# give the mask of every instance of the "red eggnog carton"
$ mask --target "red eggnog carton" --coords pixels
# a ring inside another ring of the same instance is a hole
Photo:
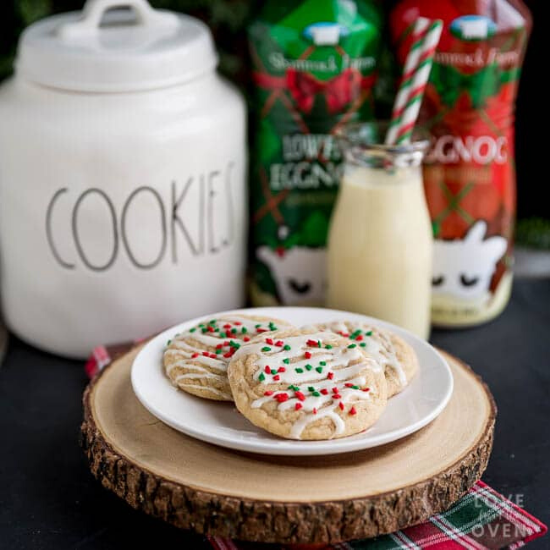
[[[435,241],[432,287],[432,320],[434,324],[446,326],[468,326],[492,319],[504,309],[510,294],[512,278],[512,242],[515,212],[516,180],[514,157],[514,114],[516,93],[531,22],[529,11],[520,0],[402,0],[393,11],[391,17],[391,32],[399,59],[403,63],[411,42],[414,23],[419,16],[443,21],[444,26],[420,113],[419,124],[427,128],[431,135],[431,148],[425,160],[424,185],[432,222]]]

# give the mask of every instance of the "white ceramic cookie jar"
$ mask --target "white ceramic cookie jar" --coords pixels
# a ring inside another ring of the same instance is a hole
[[[19,44],[15,76],[0,89],[0,211],[1,285],[4,314],[9,327],[20,337],[46,350],[73,357],[85,357],[95,345],[142,337],[185,319],[220,310],[236,308],[243,305],[246,237],[245,146],[245,106],[241,96],[215,73],[217,58],[208,28],[200,22],[187,16],[152,9],[145,0],[89,0],[82,13],[61,14],[38,22],[25,31]],[[132,9],[111,10],[122,5]]]

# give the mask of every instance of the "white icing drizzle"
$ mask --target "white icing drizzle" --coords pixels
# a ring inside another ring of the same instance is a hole
[[[281,340],[267,338],[255,343],[244,346],[236,352],[236,356],[249,355],[253,354],[258,356],[256,363],[258,368],[253,375],[253,380],[267,384],[290,384],[292,388],[271,392],[253,401],[250,407],[259,408],[268,402],[279,401],[277,409],[281,411],[298,410],[305,412],[291,427],[290,438],[298,439],[309,424],[323,417],[329,417],[333,421],[334,429],[333,436],[344,433],[345,423],[338,411],[344,411],[347,404],[363,400],[370,400],[376,389],[364,388],[366,381],[365,377],[360,375],[366,368],[379,373],[383,368],[372,359],[366,359],[356,344],[351,343],[348,347],[331,347],[327,350],[325,342],[334,341],[335,335],[331,332],[318,332],[312,334],[288,337]],[[346,414],[356,414],[355,407],[347,407]],[[317,341],[322,347],[310,345]]]
[[[207,378],[217,380],[227,385],[227,366],[234,351],[241,345],[243,341],[257,335],[258,331],[263,332],[277,328],[275,325],[240,316],[236,315],[213,320],[213,324],[208,318],[198,325],[177,335],[167,344],[171,346],[164,352],[166,356],[176,357],[178,359],[166,368],[168,376],[175,368],[183,368],[194,372],[177,376],[176,380],[198,379]],[[231,400],[232,396],[226,392],[220,392],[211,387],[199,386],[204,389],[209,389]],[[211,349],[207,351],[196,345],[188,343],[190,339]],[[185,383],[185,387],[193,387],[192,385]],[[231,325],[227,330],[224,326]],[[229,332],[235,328],[235,333]],[[207,327],[212,327],[211,332]],[[213,352],[218,348],[218,353]]]
[[[202,350],[197,350],[182,342],[180,342],[191,349],[182,351],[182,348],[179,341],[176,345],[177,349],[172,348],[165,351],[165,355],[177,355],[178,357],[183,356],[183,358],[171,364],[167,369],[168,375],[175,367],[184,367],[189,368],[191,364],[190,360],[204,364],[212,368],[225,372],[227,371],[227,362],[217,359],[215,359],[202,355]],[[192,356],[196,351],[200,351],[199,356],[193,358]]]
[[[327,328],[336,333],[353,334],[354,331],[360,330],[363,337],[362,341],[367,344],[364,349],[368,353],[373,356],[376,361],[382,365],[385,369],[389,368],[393,370],[397,376],[401,388],[407,386],[407,380],[403,366],[399,360],[394,346],[388,333],[382,329],[361,324],[350,324],[351,332],[344,322],[336,321],[329,324]],[[370,336],[366,336],[365,332],[373,331]]]

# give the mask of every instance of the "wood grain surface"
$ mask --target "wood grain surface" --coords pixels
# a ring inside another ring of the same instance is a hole
[[[452,505],[480,478],[487,465],[492,445],[496,408],[489,390],[467,366],[455,358],[445,354],[454,375],[455,389],[448,406],[436,420],[418,432],[399,441],[376,448],[342,455],[314,457],[279,457],[236,452],[193,439],[170,428],[155,418],[139,402],[131,389],[130,372],[138,347],[114,362],[89,384],[84,396],[84,417],[81,441],[92,472],[101,483],[135,508],[184,529],[193,529],[200,533],[253,541],[287,543],[329,543],[375,536],[416,524]]]

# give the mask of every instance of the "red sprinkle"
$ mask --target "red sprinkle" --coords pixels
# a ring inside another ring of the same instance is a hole
[[[345,383],[345,387],[349,387],[347,388],[353,387],[354,384],[350,383]]]
[[[217,355],[214,353],[210,353],[210,358],[217,359]]]
[[[262,328],[260,327],[256,329],[257,334],[258,333],[261,333],[268,332],[268,329]]]
[[[264,396],[272,396],[274,392],[272,391],[265,391],[264,394]]]
[[[320,392],[321,394],[326,395],[329,393],[327,389],[324,388],[320,390]]]
[[[328,378],[328,379],[332,380],[334,378],[334,374],[333,372],[329,372],[327,376]]]
[[[280,403],[287,401],[289,397],[288,394],[284,393],[279,393],[275,395],[274,398]]]
[[[267,344],[272,345],[274,344],[273,340],[270,338],[266,338],[265,341]]]
[[[318,347],[318,342],[314,340],[310,339],[306,342],[308,346],[313,347]]]
[[[191,357],[194,358],[198,357],[199,355],[199,353],[198,352],[194,352]]]
[[[208,357],[209,357],[209,352],[207,351],[203,351],[202,354],[203,356]]]
[[[350,415],[355,415],[357,412],[355,408],[355,407],[352,406],[349,412]]]
[[[264,371],[267,374],[271,374],[271,370],[269,366],[265,366]]]
[[[349,337],[349,333],[346,333],[342,331],[340,331],[337,333],[344,337]]]
[[[361,391],[365,392],[369,392],[370,390],[370,388],[365,388]]]
[[[239,321],[234,321],[234,324],[237,326],[239,326],[243,324]]]
[[[232,352],[230,351],[224,354],[223,355],[224,358],[230,358],[232,356]]]
[[[209,325],[207,328],[208,331],[210,332],[214,332],[215,330],[213,326]]]
[[[334,393],[338,393],[339,391],[337,387],[336,386],[332,388],[332,392]]]
[[[223,325],[224,330],[225,329],[229,329],[231,328],[231,324],[229,323],[227,323]]]
[[[313,414],[317,414],[317,409],[315,408],[313,408]]]
[[[284,344],[284,342],[280,340],[279,339],[276,343],[275,341],[275,346],[280,347],[282,347]]]
[[[341,399],[341,395],[338,393],[337,393],[333,395],[333,398],[336,399]]]
[[[247,336],[246,336],[242,339],[246,342],[250,341],[250,338]]]
[[[217,345],[216,344],[215,349],[222,349],[224,345],[225,344],[221,343]]]
[[[363,340],[363,336],[361,335],[358,336],[354,339],[357,341],[361,341]]]
[[[340,401],[338,405],[341,410],[344,410],[344,405],[342,401]]]
[[[280,367],[279,367],[277,372],[279,373],[283,373],[286,372],[286,368],[282,366]]]
[[[295,406],[295,410],[299,410],[304,406],[300,403],[296,403]]]
[[[295,393],[295,397],[297,397],[300,401],[304,401],[306,399],[304,394],[300,391],[296,391]]]
[[[306,351],[305,354],[304,353],[306,359],[310,359],[312,356],[312,354],[308,351]]]
[[[279,375],[275,375],[273,378],[273,380],[278,381],[280,380],[280,376]]]

